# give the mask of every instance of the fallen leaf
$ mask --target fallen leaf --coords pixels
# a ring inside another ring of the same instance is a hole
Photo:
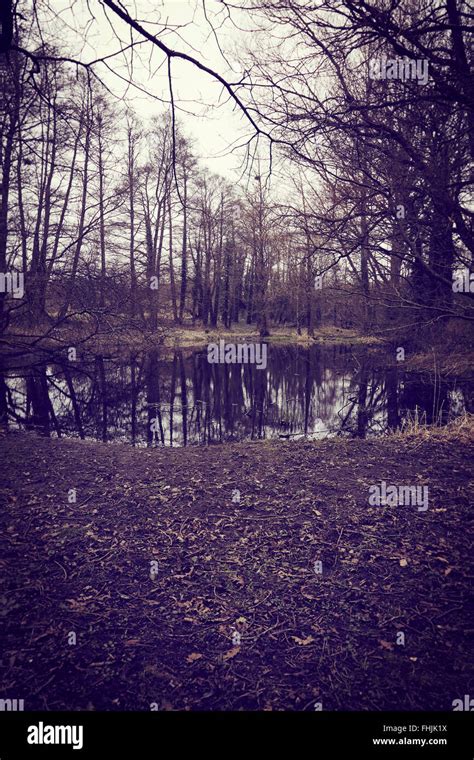
[[[230,659],[231,659],[236,656],[239,652],[241,647],[239,646],[234,646],[224,654],[222,658],[224,662]]]
[[[314,639],[310,634],[307,638],[303,639],[296,636],[291,637],[297,644],[301,646],[305,646],[308,645],[314,641]]]
[[[202,658],[204,656],[200,653],[195,652],[188,655],[186,659],[188,663],[191,663]]]

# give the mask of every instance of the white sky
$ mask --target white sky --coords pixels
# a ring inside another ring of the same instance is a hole
[[[243,67],[241,60],[244,47],[255,39],[255,21],[242,12],[232,14],[240,29],[229,20],[227,11],[221,3],[210,0],[134,0],[124,0],[123,4],[131,16],[139,21],[151,33],[161,32],[160,37],[169,47],[192,55],[230,81],[241,79]],[[196,152],[211,170],[235,180],[242,175],[245,150],[240,149],[230,155],[229,150],[232,145],[244,142],[253,134],[253,128],[219,83],[190,63],[173,59],[172,66],[174,96],[184,131],[196,141]],[[41,25],[54,44],[58,45],[62,53],[86,62],[113,53],[131,42],[131,28],[98,0],[51,0],[52,11],[41,11]],[[162,100],[169,101],[167,58],[153,43],[146,41],[136,49],[108,60],[109,69],[103,64],[97,64],[96,71],[114,94],[124,95],[142,120],[164,111],[164,106],[138,89],[129,86],[117,75],[131,79],[128,67],[133,58],[133,82]],[[205,13],[215,28],[224,59]],[[137,32],[133,32],[134,41],[141,39]]]

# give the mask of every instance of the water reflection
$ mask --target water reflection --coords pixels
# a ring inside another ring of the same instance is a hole
[[[473,406],[472,383],[440,380],[406,374],[400,366],[390,366],[385,355],[355,352],[347,347],[329,347],[269,346],[267,370],[259,370],[253,365],[209,365],[205,351],[184,352],[178,350],[171,356],[152,351],[115,359],[101,355],[87,356],[75,363],[59,359],[47,364],[38,362],[20,370],[4,372],[0,384],[0,416],[12,427],[34,428],[43,434],[128,442],[135,446],[177,446],[265,438],[319,438],[336,435],[364,438],[383,434],[390,429],[396,429],[412,414],[429,423],[445,422]]]

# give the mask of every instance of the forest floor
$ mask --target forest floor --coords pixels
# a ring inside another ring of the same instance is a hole
[[[342,328],[328,325],[314,330],[313,336],[309,336],[304,328],[299,335],[295,327],[271,327],[269,336],[263,340],[270,343],[281,344],[286,343],[308,345],[318,344],[373,345],[383,345],[383,341],[377,337],[363,335],[357,330]],[[254,326],[242,325],[238,326],[234,325],[230,330],[221,327],[208,329],[187,327],[183,328],[175,327],[165,341],[165,345],[176,345],[181,347],[202,345],[222,339],[226,341],[261,340],[258,330]]]
[[[31,433],[13,433],[0,441],[0,455],[4,464],[0,495],[3,501],[1,614],[3,618],[1,697],[25,698],[25,709],[170,710],[314,710],[318,702],[324,710],[452,710],[452,701],[472,692],[472,658],[468,652],[470,560],[472,545],[468,532],[474,435],[472,417],[468,424],[417,435],[398,435],[376,440],[328,440],[321,442],[259,442],[179,449],[132,449],[123,445],[37,437]],[[369,486],[380,483],[429,486],[429,509],[421,512],[416,506],[369,506]]]

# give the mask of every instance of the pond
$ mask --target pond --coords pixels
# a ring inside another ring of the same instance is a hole
[[[36,429],[44,435],[89,438],[112,442],[125,442],[135,446],[182,446],[262,439],[315,439],[339,435],[360,438],[380,436],[416,417],[422,422],[444,424],[465,411],[474,411],[474,390],[472,381],[451,378],[444,382],[437,376],[411,374],[381,351],[358,350],[347,346],[330,346],[269,345],[267,368],[262,370],[251,364],[209,364],[206,349],[161,353],[157,350],[118,357],[86,354],[75,361],[67,361],[65,357],[5,371],[4,395],[6,401],[10,429]]]

